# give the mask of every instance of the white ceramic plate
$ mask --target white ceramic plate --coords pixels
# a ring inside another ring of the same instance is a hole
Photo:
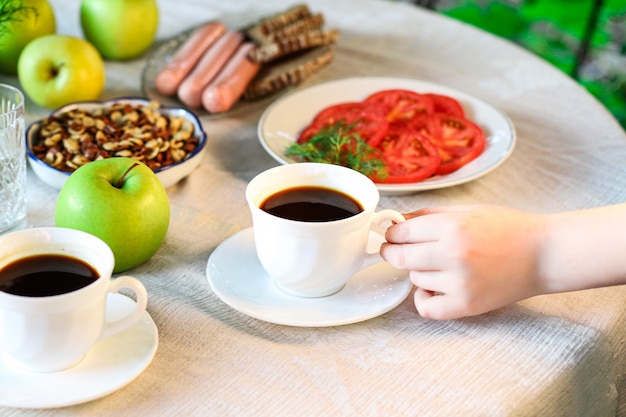
[[[127,385],[137,378],[151,363],[158,347],[158,333],[156,325],[147,312],[139,323],[124,331],[108,338],[96,344],[78,364],[64,371],[47,373],[28,372],[0,354],[0,406],[23,408],[56,408],[79,404],[103,397]],[[110,294],[107,301],[107,321],[114,321],[129,314],[134,307],[134,301],[124,295]]]
[[[195,136],[199,140],[198,145],[192,154],[182,161],[161,168],[155,171],[162,184],[167,188],[177,183],[195,170],[201,161],[205,148],[207,137],[199,120],[195,114],[183,108],[161,106],[159,113],[173,117],[180,117],[190,121],[194,127]],[[38,158],[34,154],[33,147],[38,139],[38,133],[43,121],[41,120],[33,123],[29,126],[26,133],[27,143],[27,155],[29,164],[37,176],[47,184],[60,190],[71,173],[57,169]],[[77,109],[91,110],[119,102],[129,103],[135,106],[148,104],[149,100],[144,98],[128,97],[123,97],[105,101],[96,101],[73,103],[62,107],[52,112],[50,116]]]
[[[399,305],[408,296],[412,285],[406,271],[400,271],[383,262],[360,271],[349,280],[342,290],[330,296],[315,298],[307,298],[290,295],[279,289],[263,269],[257,257],[254,242],[253,229],[249,228],[241,231],[223,241],[210,256],[207,266],[207,275],[210,286],[216,295],[231,307],[247,315],[265,321],[278,324],[302,327],[320,327],[341,325],[363,321],[384,314]],[[368,251],[378,250],[383,240],[382,236],[371,232]]]
[[[403,194],[426,190],[448,187],[472,181],[492,171],[504,162],[512,153],[516,140],[516,134],[513,124],[505,114],[479,99],[459,91],[436,84],[413,79],[382,77],[354,77],[327,82],[292,92],[276,101],[265,110],[258,123],[258,135],[264,149],[277,161],[284,164],[298,162],[284,155],[285,149],[295,141],[300,131],[310,123],[318,112],[330,105],[348,101],[361,101],[374,92],[387,89],[406,89],[421,93],[436,93],[450,96],[458,100],[464,108],[467,117],[477,123],[484,131],[487,142],[486,150],[476,159],[451,174],[435,176],[420,182],[405,184],[379,184],[378,189],[383,194]]]

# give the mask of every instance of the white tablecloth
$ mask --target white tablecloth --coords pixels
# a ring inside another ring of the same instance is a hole
[[[184,181],[168,190],[173,215],[167,239],[156,255],[145,264],[129,271],[146,285],[150,296],[148,311],[159,329],[159,346],[154,361],[135,381],[111,395],[88,403],[54,410],[0,409],[2,416],[172,416],[176,415],[257,416],[332,415],[387,416],[626,416],[626,286],[539,297],[478,317],[449,321],[432,321],[418,317],[410,297],[389,313],[357,324],[325,328],[301,328],[276,325],[248,317],[224,304],[210,289],[205,272],[208,257],[224,239],[252,224],[243,193],[247,182],[259,172],[277,164],[259,145],[255,127],[266,103],[235,114],[201,118],[209,137],[208,150],[199,169]],[[480,179],[464,185],[405,196],[383,196],[379,207],[410,211],[422,206],[467,203],[494,203],[542,213],[622,202],[626,196],[626,134],[601,104],[567,76],[517,46],[466,25],[404,3],[370,0],[309,0],[310,9],[324,13],[327,26],[342,30],[334,62],[305,85],[352,76],[393,76],[413,78],[445,85],[478,97],[507,113],[517,129],[518,143],[513,155],[499,168]],[[236,23],[282,10],[294,4],[286,1],[161,0],[157,45],[177,33],[206,20],[227,18]],[[140,80],[145,58],[122,62],[107,62],[107,84],[102,98],[140,94]],[[52,225],[56,192],[29,173],[29,219],[32,225]],[[78,1],[53,1],[60,33],[79,35]],[[29,122],[48,112],[27,102]],[[3,77],[0,81],[17,83],[15,79]]]

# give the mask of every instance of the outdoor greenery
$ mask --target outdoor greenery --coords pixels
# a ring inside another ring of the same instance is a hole
[[[430,2],[437,11],[513,41],[534,52],[574,78],[584,86],[605,105],[626,129],[626,1],[621,0],[440,0]],[[586,35],[589,23],[597,22],[591,33],[588,52],[584,61],[577,65],[577,57]],[[594,4],[599,5],[597,19],[593,19]]]

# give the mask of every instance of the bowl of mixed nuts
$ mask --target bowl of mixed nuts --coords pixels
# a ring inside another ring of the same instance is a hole
[[[131,157],[141,161],[153,170],[166,188],[172,186],[195,170],[200,162],[206,143],[206,135],[198,118],[190,111],[182,108],[164,107],[157,102],[142,98],[124,97],[106,101],[82,102],[70,104],[57,109],[47,117],[31,124],[27,131],[27,153],[29,164],[38,177],[47,184],[60,189],[72,172],[90,161],[112,157]]]

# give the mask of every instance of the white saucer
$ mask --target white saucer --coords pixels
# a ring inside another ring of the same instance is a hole
[[[252,227],[239,232],[223,241],[214,251],[209,258],[207,266],[207,275],[209,283],[214,293],[228,305],[241,312],[257,319],[278,324],[305,327],[318,327],[342,325],[366,320],[378,316],[391,310],[400,304],[409,294],[411,287],[407,272],[398,270],[383,262],[370,267],[354,275],[341,291],[329,296],[317,298],[308,298],[293,296],[281,291],[264,271],[256,255]],[[383,237],[375,233],[371,233],[368,251],[372,252],[380,247]]]
[[[0,406],[24,408],[52,408],[69,406],[101,398],[127,385],[146,369],[151,362],[156,352],[158,343],[158,334],[156,326],[149,314],[145,313],[141,321],[129,329],[101,341],[76,365],[64,371],[49,373],[36,373],[25,370],[16,365],[9,359],[0,355]],[[134,301],[124,295],[110,294],[107,301],[107,321],[116,320],[128,314],[134,306]]]

